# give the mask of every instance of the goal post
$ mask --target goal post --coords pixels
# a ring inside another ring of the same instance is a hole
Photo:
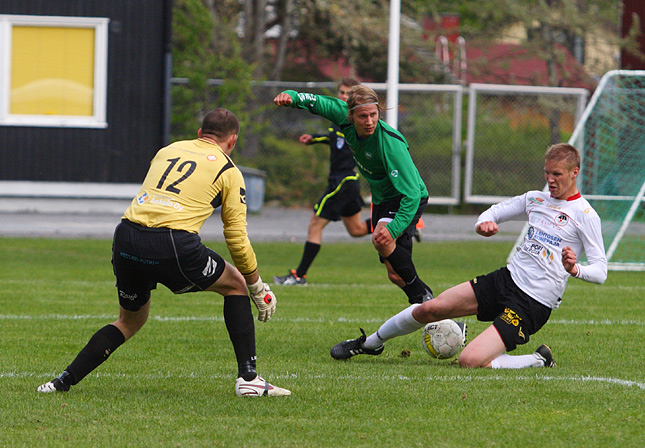
[[[614,70],[604,74],[568,142],[580,151],[581,165],[577,188],[598,213],[602,221],[603,238],[610,270],[645,270],[645,71]],[[519,247],[527,230],[526,226],[508,257],[509,261]]]

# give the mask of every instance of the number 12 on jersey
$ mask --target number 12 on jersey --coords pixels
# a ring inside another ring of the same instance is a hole
[[[177,186],[188,178],[195,170],[197,166],[196,161],[188,160],[181,163],[175,170],[179,173],[184,173],[177,179],[166,186],[165,190],[176,194],[180,194],[180,190]],[[176,158],[168,159],[169,165],[161,177],[156,187],[158,189],[162,189],[168,177],[180,160],[180,156]]]

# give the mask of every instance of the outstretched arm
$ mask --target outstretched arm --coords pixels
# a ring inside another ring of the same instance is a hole
[[[338,125],[347,121],[348,117],[347,103],[339,99],[322,95],[318,95],[310,93],[297,92],[292,90],[286,90],[275,97],[273,101],[276,106],[283,106],[304,109],[321,116],[329,120]]]
[[[479,216],[475,225],[475,232],[485,237],[490,237],[499,232],[498,223],[514,219],[526,219],[526,194],[517,196],[492,206],[481,214]]]

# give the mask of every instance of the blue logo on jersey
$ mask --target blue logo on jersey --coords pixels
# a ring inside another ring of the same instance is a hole
[[[529,230],[527,235],[529,240],[534,240],[539,241],[548,245],[559,247],[561,242],[562,242],[562,238],[555,236],[539,230],[531,226]]]
[[[342,150],[342,149],[345,144],[345,139],[338,136],[336,146],[338,150]]]
[[[143,204],[149,200],[147,193],[145,193],[136,199],[139,204]]]

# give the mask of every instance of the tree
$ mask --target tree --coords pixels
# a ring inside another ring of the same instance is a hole
[[[350,4],[339,0],[330,0],[323,2],[312,0],[301,0],[300,5],[299,28],[297,45],[302,48],[312,64],[321,58],[346,60],[352,71],[351,75],[372,81],[383,82],[387,79],[388,51],[389,15],[390,2],[386,0],[356,0]],[[401,46],[400,69],[400,82],[444,82],[444,74],[431,72],[434,61],[434,42],[422,39],[422,31],[418,23],[420,7],[413,2],[403,2],[402,7]]]
[[[589,36],[602,35],[606,41],[617,47],[629,45],[630,39],[620,39],[619,22],[620,16],[617,12],[621,5],[621,0],[435,0],[430,0],[428,4],[428,11],[434,14],[451,11],[460,13],[462,20],[462,32],[470,39],[493,42],[503,37],[513,24],[521,24],[526,32],[526,38],[520,44],[531,55],[537,55],[545,62],[547,71],[547,85],[554,87],[566,85],[569,74],[565,68],[565,51],[574,49]],[[560,142],[558,108],[553,107],[549,116],[552,143]],[[475,68],[485,71],[487,66],[483,65]]]
[[[586,62],[584,54],[577,54],[584,42],[601,36],[607,44],[616,47],[626,47],[634,38],[620,39],[620,16],[621,0],[429,0],[426,5],[427,13],[437,16],[441,13],[449,12],[458,13],[461,19],[461,33],[470,41],[482,42],[486,41],[493,42],[508,38],[513,25],[521,25],[525,32],[525,37],[519,44],[531,52],[540,56],[548,64],[548,84],[552,86],[562,85],[567,76],[566,71],[561,70],[564,59],[563,52],[567,48],[582,63]]]
[[[226,107],[237,115],[243,127],[249,122],[248,102],[252,95],[251,84],[253,66],[247,63],[242,56],[241,45],[235,33],[235,27],[230,21],[230,13],[225,2],[210,0],[175,0],[173,7],[173,77],[187,79],[187,83],[174,86],[172,90],[173,109],[172,114],[173,138],[195,138],[195,121],[199,122],[208,111],[217,106]],[[208,84],[208,79],[223,79],[223,84],[218,86],[216,95]],[[215,9],[215,2],[219,7]]]

